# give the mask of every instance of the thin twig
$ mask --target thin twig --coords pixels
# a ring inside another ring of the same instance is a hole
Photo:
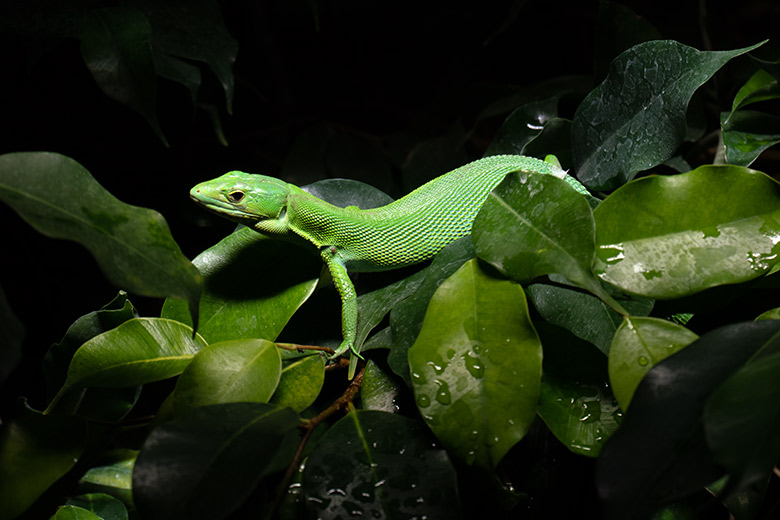
[[[335,352],[332,348],[312,345],[305,345],[286,343],[276,343],[277,347],[281,348],[285,350],[299,352],[303,352],[308,350],[315,351],[322,351],[330,354],[334,354]]]
[[[271,519],[278,508],[287,490],[290,481],[292,477],[298,469],[304,452],[305,447],[311,436],[315,428],[330,417],[343,409],[348,409],[362,385],[362,381],[365,364],[362,363],[359,371],[341,396],[326,409],[310,420],[303,420],[299,427],[303,433],[302,437],[291,462],[287,468],[277,489],[273,500],[270,507],[267,512],[266,520]]]

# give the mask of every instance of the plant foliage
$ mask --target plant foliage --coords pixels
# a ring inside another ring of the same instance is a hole
[[[42,514],[58,519],[291,518],[431,518],[518,517],[540,494],[541,484],[558,464],[584,480],[578,495],[590,497],[582,517],[689,519],[715,513],[741,519],[768,518],[780,508],[777,465],[780,460],[780,301],[777,297],[780,244],[780,186],[773,172],[750,168],[780,140],[780,118],[770,112],[780,95],[778,62],[752,57],[765,43],[713,52],[656,37],[656,31],[626,8],[605,3],[600,23],[634,24],[634,34],[612,48],[615,56],[597,84],[566,76],[483,103],[472,130],[458,126],[406,156],[404,176],[425,170],[414,157],[444,157],[438,170],[426,162],[428,178],[466,161],[464,136],[498,113],[504,122],[475,155],[554,153],[593,194],[588,198],[555,177],[513,172],[492,192],[475,221],[472,235],[450,245],[426,266],[360,278],[358,345],[365,359],[329,359],[339,340],[338,299],[316,253],[300,245],[267,239],[243,226],[218,239],[189,262],[159,212],[118,201],[77,160],[55,152],[11,152],[0,156],[0,199],[39,233],[84,245],[106,278],[122,292],[102,308],[79,317],[43,359],[45,398],[23,400],[0,426],[0,520]],[[166,144],[157,111],[157,80],[164,77],[185,86],[200,106],[201,64],[212,72],[232,112],[237,45],[225,27],[216,2],[132,2],[58,10],[49,19],[48,35],[78,38],[82,61],[102,92],[138,112]],[[375,207],[393,200],[381,190],[354,180],[319,180],[303,188],[341,206]],[[1,361],[11,367],[21,358],[23,327],[0,292]],[[744,68],[726,106],[713,113],[696,100],[731,62]],[[159,299],[162,311],[142,316],[136,300]],[[717,128],[711,135],[695,131],[698,117]],[[169,197],[185,197],[190,183],[185,179]],[[312,136],[301,135],[293,149],[312,147]],[[317,2],[310,2],[315,24],[320,24]],[[712,142],[712,152],[702,160],[700,150]],[[739,307],[751,300],[750,317]],[[543,455],[552,443],[557,457]],[[12,373],[0,365],[0,379]]]

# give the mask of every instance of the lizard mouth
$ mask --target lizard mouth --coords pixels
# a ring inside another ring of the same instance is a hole
[[[194,189],[190,194],[191,199],[209,211],[234,220],[239,220],[243,222],[250,221],[255,222],[261,219],[255,214],[250,213],[225,201],[205,196]]]

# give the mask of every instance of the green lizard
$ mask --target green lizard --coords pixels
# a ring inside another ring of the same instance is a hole
[[[434,179],[394,202],[378,208],[362,210],[355,207],[339,208],[308,193],[296,186],[272,177],[235,171],[195,186],[189,194],[195,201],[206,208],[232,220],[251,227],[266,236],[307,241],[317,247],[331,274],[342,301],[342,325],[343,341],[333,357],[338,356],[350,350],[359,355],[354,343],[357,326],[357,295],[347,271],[360,272],[390,270],[418,263],[429,259],[451,242],[470,233],[473,221],[490,192],[510,173],[518,171],[548,174],[563,178],[579,192],[588,195],[586,188],[555,164],[529,157],[504,155],[488,157],[473,162]]]

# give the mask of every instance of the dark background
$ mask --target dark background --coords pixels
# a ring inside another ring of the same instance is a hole
[[[493,103],[539,81],[566,75],[592,75],[602,47],[612,35],[599,30],[597,1],[431,2],[401,2],[276,0],[220,2],[226,27],[238,43],[233,115],[226,114],[224,96],[212,73],[205,67],[199,101],[218,109],[228,147],[219,143],[207,111],[195,107],[182,85],[158,79],[158,116],[170,146],[165,147],[138,113],[104,95],[84,65],[76,38],[53,41],[35,38],[33,27],[5,28],[0,40],[1,153],[20,151],[55,151],[82,163],[104,187],[124,202],[159,210],[185,254],[193,257],[231,231],[234,226],[195,207],[186,196],[191,185],[234,169],[279,176],[300,185],[327,177],[357,178],[398,196],[426,179],[481,155],[507,112],[480,119],[480,113]],[[26,327],[23,362],[5,386],[0,414],[21,394],[40,399],[42,357],[51,344],[59,340],[75,319],[106,304],[116,293],[99,272],[96,263],[80,245],[41,236],[4,205],[0,209],[0,283],[13,310]],[[676,1],[623,2],[651,22],[663,36],[705,50],[731,50],[779,36],[780,8],[776,1],[718,2]],[[130,296],[142,315],[156,316],[162,302]],[[577,100],[561,104],[561,116],[571,118]],[[723,88],[721,110],[728,107],[734,92]],[[29,2],[30,8],[45,9],[45,2]]]

